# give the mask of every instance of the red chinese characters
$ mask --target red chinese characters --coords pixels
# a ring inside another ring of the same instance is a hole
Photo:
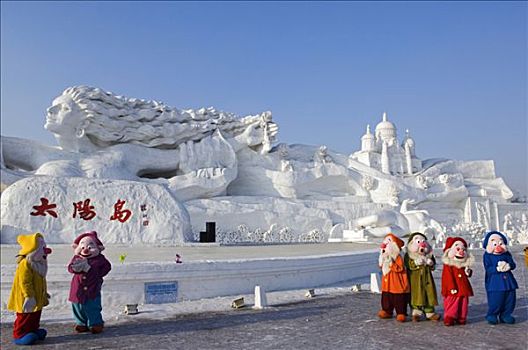
[[[77,214],[79,214],[79,217],[84,220],[89,220],[93,219],[96,215],[96,213],[93,209],[95,207],[90,205],[90,199],[85,199],[84,202],[82,201],[77,202],[72,204],[74,207],[73,218],[76,218]]]
[[[130,210],[126,209],[123,210],[123,207],[126,202],[125,200],[118,200],[114,205],[114,213],[110,218],[110,220],[117,220],[123,223],[125,222],[131,217],[132,213]]]
[[[33,206],[34,211],[36,212],[31,212],[30,215],[35,216],[45,216],[48,214],[55,218],[59,217],[54,209],[58,206],[55,204],[50,204],[48,199],[44,197],[45,198],[40,198],[41,204],[42,205]]]
[[[73,202],[73,211],[72,218],[79,218],[87,221],[91,220],[97,216],[95,208],[91,203],[91,199],[88,198],[81,201]],[[32,207],[34,211],[30,212],[30,216],[45,216],[49,215],[55,218],[59,218],[56,209],[58,204],[52,203],[51,204],[48,198],[43,197],[40,198],[41,204]],[[108,220],[112,221],[116,220],[122,223],[127,222],[132,217],[133,213],[131,210],[125,208],[126,200],[117,199],[119,200],[113,205],[113,213]],[[143,225],[146,226],[149,224],[146,213],[147,208],[147,204],[142,204],[140,208],[142,212]]]

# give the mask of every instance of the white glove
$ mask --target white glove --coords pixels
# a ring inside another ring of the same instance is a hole
[[[72,264],[72,269],[76,272],[83,272],[81,271],[87,272],[90,268],[90,266],[87,259],[83,258],[78,260],[73,263]]]
[[[417,258],[415,261],[415,264],[418,266],[423,265],[425,264],[425,260],[421,258]]]
[[[85,272],[88,272],[89,271],[91,267],[89,263],[88,264],[88,259],[84,259],[83,262],[82,266],[82,270]]]
[[[498,272],[502,272],[504,271],[504,267],[507,263],[504,261],[499,261],[497,265],[497,268],[496,268]]]
[[[36,301],[34,297],[28,297],[30,298],[25,298],[24,301],[22,308],[23,309],[23,313],[32,313],[36,305]]]
[[[434,265],[434,261],[432,259],[428,258],[427,257],[426,263],[427,265],[432,266]]]
[[[451,289],[450,292],[452,294],[456,294],[457,292],[457,290],[455,289]]]
[[[78,273],[83,271],[83,267],[80,262],[75,262],[73,263],[72,263],[71,267],[74,272],[78,272]]]
[[[502,271],[505,272],[509,271],[511,268],[511,266],[507,263],[506,262],[503,266]]]
[[[468,267],[466,267],[465,270],[465,274],[469,277],[473,276],[472,275],[472,269],[471,269]]]

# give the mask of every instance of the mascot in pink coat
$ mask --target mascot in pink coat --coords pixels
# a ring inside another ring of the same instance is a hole
[[[75,323],[74,330],[80,333],[89,331],[94,334],[103,332],[104,322],[101,313],[102,309],[101,300],[101,290],[103,282],[103,277],[107,275],[111,269],[111,264],[101,253],[104,249],[103,243],[99,240],[95,231],[91,231],[82,234],[77,237],[72,245],[75,254],[68,266],[68,271],[73,274],[70,290],[69,299],[72,303],[72,306]]]

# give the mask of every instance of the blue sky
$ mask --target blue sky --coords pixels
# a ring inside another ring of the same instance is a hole
[[[336,151],[347,153],[357,150],[367,122],[375,126],[384,110],[398,128],[400,140],[407,127],[417,143],[417,155],[423,159],[440,157],[464,160],[493,159],[499,176],[503,176],[510,186],[527,194],[527,2],[172,2],[1,2],[1,134],[36,139],[48,144],[55,144],[53,137],[43,128],[46,107],[67,87],[82,84],[96,86],[125,96],[160,100],[179,109],[209,106],[243,115],[271,110],[280,128],[279,140],[286,143],[323,144]]]

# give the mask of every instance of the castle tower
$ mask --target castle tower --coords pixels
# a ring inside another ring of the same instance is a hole
[[[405,143],[404,146],[405,155],[405,159],[406,171],[408,175],[412,175],[412,164],[411,149],[408,143]]]
[[[371,133],[370,129],[370,125],[367,125],[367,129],[365,134],[361,137],[361,151],[367,151],[365,152],[375,151],[376,147],[375,136]]]
[[[406,129],[405,137],[404,138],[401,145],[404,150],[406,147],[408,144],[411,154],[412,157],[415,157],[415,143],[411,136],[410,135],[409,129]]]
[[[411,175],[422,170],[422,162],[415,154],[415,142],[407,129],[405,136],[400,145],[397,135],[397,131],[395,125],[388,120],[387,113],[383,112],[382,121],[377,124],[373,135],[368,124],[366,132],[361,138],[361,149],[350,155],[350,158],[382,172],[386,174],[401,175]]]
[[[381,163],[381,170],[383,173],[390,174],[390,164],[388,150],[388,145],[386,141],[382,141]]]
[[[384,141],[388,143],[389,146],[393,145],[396,141],[397,134],[395,125],[392,122],[388,121],[387,114],[388,113],[384,112],[381,122],[376,125],[375,132],[376,140],[379,144]]]

